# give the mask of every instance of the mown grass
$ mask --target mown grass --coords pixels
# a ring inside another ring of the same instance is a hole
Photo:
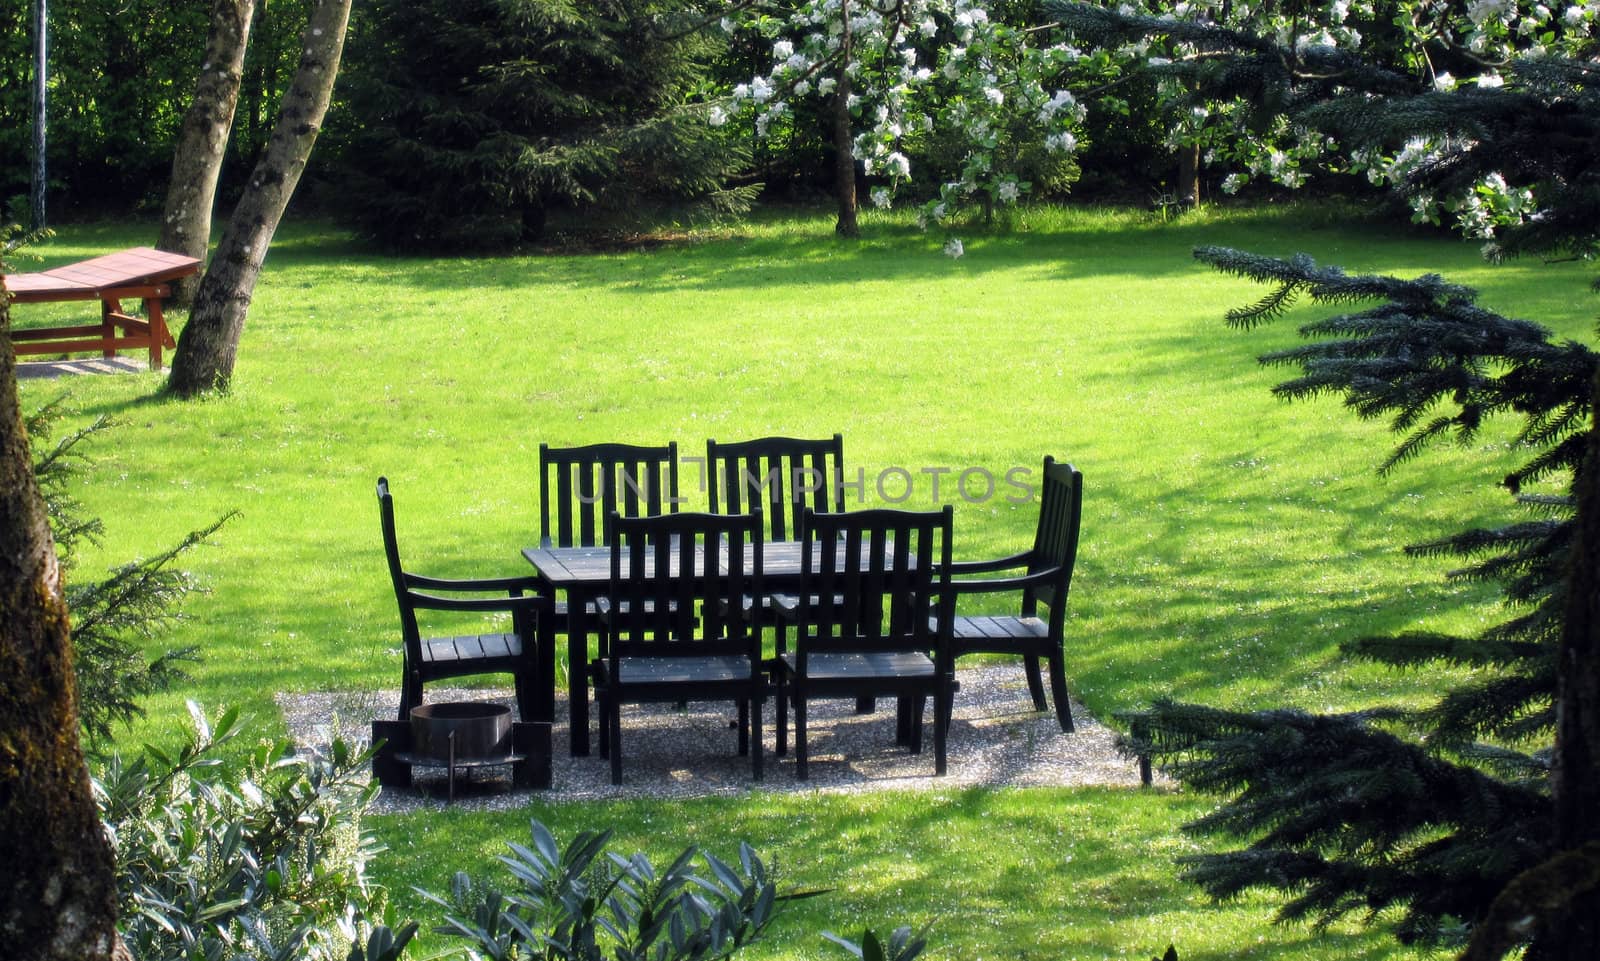
[[[1518,458],[1497,426],[1467,447],[1445,447],[1380,479],[1373,471],[1392,443],[1382,424],[1358,422],[1334,398],[1288,405],[1269,393],[1289,372],[1259,368],[1255,355],[1296,342],[1295,325],[1327,313],[1302,306],[1278,323],[1246,334],[1225,328],[1221,315],[1264,291],[1195,264],[1190,248],[1212,243],[1402,275],[1436,272],[1481,289],[1483,305],[1588,339],[1594,311],[1583,265],[1483,264],[1474,246],[1317,209],[1201,213],[1166,225],[1129,211],[1034,211],[1007,232],[962,232],[967,256],[954,262],[901,218],[869,218],[864,241],[838,242],[822,215],[780,212],[688,244],[628,252],[477,259],[375,257],[324,224],[289,224],[280,232],[251,309],[232,394],[188,405],[161,398],[158,377],[79,378],[69,385],[75,420],[110,413],[123,425],[99,441],[79,496],[108,522],[107,544],[79,559],[86,570],[158,550],[232,508],[242,513],[187,564],[209,588],[165,642],[202,648],[193,686],[156,702],[139,736],[163,736],[181,716],[180,698],[243,705],[276,730],[275,691],[392,688],[399,670],[393,603],[384,572],[371,486],[380,473],[391,478],[407,556],[440,575],[524,572],[519,550],[537,537],[537,444],[676,439],[692,455],[707,438],[845,433],[846,459],[872,477],[899,466],[918,479],[907,506],[932,506],[927,468],[1035,468],[1046,452],[1073,461],[1086,475],[1084,538],[1068,627],[1070,686],[1100,716],[1165,695],[1218,705],[1338,710],[1430,697],[1445,674],[1402,675],[1338,657],[1340,640],[1410,626],[1470,627],[1497,615],[1489,591],[1445,582],[1446,563],[1404,559],[1399,546],[1512,515],[1508,496],[1493,485]],[[931,806],[916,797],[561,806],[492,817],[455,812],[376,820],[397,853],[379,867],[383,878],[439,888],[470,851],[495,851],[536,813],[563,827],[614,823],[662,856],[695,836],[762,841],[803,883],[842,889],[801,909],[772,956],[824,956],[813,931],[851,918],[936,921],[935,957],[1140,957],[1176,938],[1185,957],[1288,956],[1309,936],[1301,929],[1265,930],[1266,902],[1211,908],[1172,877],[1177,824],[1200,809],[1196,800],[1107,790],[959,794]],[[957,553],[977,557],[1020,549],[1032,531],[1034,507],[999,499],[957,505]],[[69,228],[40,252],[53,264],[151,240],[147,226]],[[1026,839],[978,878],[962,880],[958,868],[995,835]],[[1081,843],[1104,842],[1089,867],[1032,822],[1082,824]],[[1385,941],[1341,933],[1318,957],[1394,957]],[[25,381],[25,405],[59,394],[62,383]],[[46,323],[62,308],[20,307],[18,323]],[[902,898],[883,893],[902,869],[918,879]],[[1004,906],[992,926],[982,899]]]

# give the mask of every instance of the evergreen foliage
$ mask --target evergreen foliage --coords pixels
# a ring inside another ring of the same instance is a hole
[[[687,105],[700,86],[704,60],[717,50],[680,0],[430,0],[372,0],[355,18],[340,89],[346,103],[338,115],[334,200],[344,217],[368,238],[390,249],[497,250],[542,237],[548,213],[562,205],[621,213],[646,200],[679,200],[726,212],[745,209],[754,189],[725,187],[747,154],[729,135],[712,129]]]
[[[71,616],[74,665],[78,683],[80,720],[91,746],[108,744],[114,726],[144,715],[139,701],[189,678],[183,666],[198,659],[194,647],[171,649],[148,658],[144,652],[170,622],[180,616],[180,604],[189,593],[200,589],[191,574],[173,566],[182,555],[210,538],[232,517],[230,513],[155,556],[122,564],[96,582],[67,578],[66,599]],[[87,515],[68,487],[87,457],[78,445],[111,425],[104,416],[47,447],[53,423],[61,416],[61,397],[28,417],[26,427],[35,451],[35,473],[47,507],[60,565],[69,570],[80,542],[99,544],[104,528],[100,518]]]
[[[1397,4],[1375,4],[1359,50],[1312,43],[1284,45],[1275,38],[1206,21],[1126,15],[1090,4],[1056,2],[1049,7],[1078,39],[1102,48],[1129,44],[1157,35],[1183,44],[1190,54],[1146,69],[1156,75],[1177,78],[1195,105],[1246,101],[1252,106],[1252,126],[1259,133],[1282,123],[1334,139],[1325,163],[1339,171],[1393,169],[1399,190],[1423,219],[1437,218],[1443,205],[1471,234],[1495,224],[1491,256],[1527,254],[1590,256],[1600,252],[1600,171],[1591,160],[1600,150],[1600,67],[1592,47],[1558,55],[1547,49],[1501,63],[1449,44],[1444,37],[1408,37],[1395,26],[1408,20]],[[1408,73],[1406,61],[1422,57],[1456,86],[1444,89]]]
[[[1300,328],[1308,343],[1261,357],[1263,364],[1298,368],[1275,392],[1290,400],[1337,394],[1359,418],[1385,418],[1399,441],[1379,470],[1392,471],[1440,440],[1472,441],[1491,419],[1516,419],[1515,445],[1528,457],[1501,482],[1532,517],[1407,548],[1414,555],[1458,558],[1454,579],[1500,584],[1510,616],[1471,637],[1424,631],[1354,639],[1341,648],[1348,654],[1404,668],[1443,663],[1475,668],[1470,677],[1427,708],[1320,717],[1292,710],[1241,712],[1164,702],[1133,718],[1129,750],[1163,759],[1177,779],[1227,800],[1188,829],[1246,842],[1244,848],[1186,859],[1186,876],[1220,898],[1263,885],[1286,893],[1281,921],[1400,913],[1396,933],[1405,942],[1461,942],[1478,925],[1474,956],[1495,957],[1520,945],[1532,961],[1567,957],[1593,933],[1570,934],[1588,888],[1569,888],[1559,898],[1527,895],[1550,877],[1596,872],[1577,850],[1559,850],[1552,777],[1565,645],[1572,587],[1576,515],[1594,419],[1595,351],[1476,305],[1474,291],[1437,277],[1352,276],[1301,256],[1286,260],[1203,247],[1195,257],[1224,272],[1269,285],[1267,295],[1227,316],[1242,329],[1273,319],[1300,297],[1344,311]],[[1060,4],[1054,10],[1081,39],[1115,45],[1158,34],[1187,44],[1191,55],[1155,68],[1183,78],[1199,103],[1242,98],[1252,104],[1262,128],[1282,120],[1334,136],[1352,158],[1413,150],[1395,185],[1419,214],[1429,215],[1444,195],[1468,196],[1451,210],[1464,225],[1494,237],[1484,254],[1540,253],[1590,256],[1600,250],[1600,180],[1593,163],[1600,129],[1593,50],[1492,64],[1423,38],[1418,46],[1473,75],[1506,68],[1509,83],[1455,87],[1414,81],[1394,62],[1316,44],[1294,45],[1209,23],[1127,16],[1082,4]],[[1556,487],[1556,494],[1521,495],[1535,482]],[[1510,197],[1532,209],[1495,209]],[[1507,923],[1511,903],[1527,912]]]
[[[1148,735],[1134,749],[1171,760],[1170,773],[1190,786],[1230,797],[1224,807],[1188,826],[1195,832],[1250,840],[1245,849],[1187,859],[1186,876],[1220,898],[1265,885],[1290,894],[1279,919],[1330,922],[1346,914],[1402,909],[1397,934],[1406,942],[1450,940],[1483,915],[1508,881],[1553,854],[1548,769],[1567,555],[1573,526],[1568,496],[1530,497],[1528,506],[1552,516],[1408,547],[1414,555],[1459,557],[1466,563],[1453,578],[1501,582],[1512,617],[1472,637],[1423,632],[1357,639],[1342,645],[1345,653],[1407,668],[1442,662],[1482,669],[1431,707],[1322,717],[1286,710],[1246,713],[1162,701],[1136,722]],[[1503,482],[1513,489],[1542,478],[1574,479],[1587,424],[1587,389],[1597,367],[1595,352],[1580,344],[1556,341],[1538,325],[1501,316],[1474,304],[1474,292],[1431,275],[1409,280],[1380,276],[1352,276],[1301,257],[1282,261],[1219,248],[1200,248],[1195,256],[1221,270],[1275,286],[1261,301],[1230,313],[1229,322],[1244,328],[1278,315],[1300,295],[1320,304],[1348,306],[1378,300],[1376,306],[1303,325],[1306,345],[1267,354],[1263,363],[1296,366],[1302,375],[1277,386],[1275,393],[1294,400],[1335,392],[1362,418],[1387,417],[1400,442],[1381,468],[1390,470],[1440,439],[1472,440],[1491,416],[1509,414],[1522,418],[1517,438],[1532,456]]]

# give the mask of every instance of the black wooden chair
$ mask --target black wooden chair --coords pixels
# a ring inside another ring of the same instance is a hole
[[[1023,656],[1030,693],[1036,710],[1047,710],[1039,660],[1048,661],[1051,691],[1061,729],[1066,733],[1074,730],[1065,678],[1064,655],[1064,619],[1079,538],[1082,503],[1082,476],[1073,466],[1044,457],[1040,514],[1031,550],[992,561],[954,563],[952,573],[958,577],[1014,570],[1022,572],[1008,577],[952,580],[951,589],[955,597],[1000,592],[1021,594],[1020,614],[1013,616],[956,616],[952,622],[952,657],[975,653]]]
[[[550,627],[551,607],[548,599],[538,594],[539,582],[534,576],[484,579],[442,579],[410,573],[402,568],[396,536],[393,501],[386,478],[379,477],[376,487],[388,567],[399,607],[404,648],[404,663],[399,718],[406,721],[412,709],[423,702],[425,684],[438,679],[494,673],[510,673],[514,681],[520,717],[523,721],[548,720],[549,696],[538,683],[537,658],[540,626]],[[512,631],[437,637],[422,637],[416,613],[420,610],[512,614]],[[500,593],[499,597],[449,595]]]
[[[560,448],[540,444],[541,547],[607,546],[611,542],[606,528],[613,513],[626,517],[650,516],[677,512],[679,503],[678,449],[675,442],[657,446],[606,443]]]
[[[952,509],[948,506],[932,513],[880,509],[832,514],[803,514],[801,570],[794,649],[779,656],[775,665],[778,687],[778,744],[781,752],[786,740],[787,707],[794,708],[796,776],[807,779],[807,703],[817,698],[898,698],[896,740],[918,753],[922,745],[922,719],[926,698],[934,698],[935,772],[943,774],[946,768],[946,738],[955,685],[948,641],[954,600],[949,593]],[[934,617],[916,616],[931,602]]]
[[[843,469],[842,434],[836,433],[829,439],[808,439],[774,436],[746,441],[726,443],[707,440],[706,467],[710,510],[715,513],[739,514],[759,507],[766,520],[765,538],[769,542],[798,540],[802,513],[808,509],[820,514],[843,509],[836,496]],[[784,628],[794,620],[797,598],[788,593],[745,599],[748,614],[756,625],[775,630],[774,652],[780,654],[786,649]]]
[[[640,518],[613,517],[609,601],[601,616],[606,625],[603,654],[593,662],[592,671],[601,720],[602,753],[610,755],[612,783],[622,783],[621,704],[646,702],[731,701],[739,706],[739,752],[751,754],[754,778],[762,779],[761,715],[769,681],[761,655],[759,633],[742,617],[738,598],[762,591],[762,515],[757,511],[744,515],[690,513]],[[679,615],[699,609],[699,619]]]
[[[771,437],[729,443],[707,440],[706,469],[711,512],[737,514],[759,508],[766,519],[766,540],[771,541],[798,540],[801,515],[806,508],[821,513],[843,509],[834,495],[843,469],[842,434],[835,433],[830,439],[803,439],[787,437]]]
[[[679,461],[676,441],[663,445],[604,443],[571,447],[539,446],[541,547],[607,546],[612,542],[608,528],[613,515],[632,517],[677,513],[679,505]],[[568,636],[568,694],[575,700],[580,685],[586,684],[584,668],[590,651],[574,649],[578,641]],[[587,634],[597,633],[603,627],[597,619],[597,603],[589,602],[582,613]],[[558,599],[553,613],[564,633],[570,621],[566,599]]]

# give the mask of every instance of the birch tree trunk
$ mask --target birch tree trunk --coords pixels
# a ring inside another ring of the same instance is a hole
[[[0,844],[5,869],[0,874],[0,955],[20,961],[100,961],[114,957],[116,902],[113,855],[97,814],[79,741],[76,682],[71,659],[69,621],[58,564],[22,421],[17,390],[15,357],[10,340],[9,295],[0,279]]]
[[[274,232],[302,174],[329,105],[344,42],[352,0],[317,0],[302,37],[302,56],[291,87],[284,96],[272,136],[241,197],[200,284],[189,319],[178,342],[167,387],[172,394],[185,398],[229,387],[253,291]]]
[[[199,72],[194,97],[186,114],[175,151],[157,248],[202,259],[206,258],[216,188],[237,104],[255,0],[214,0],[205,54]],[[197,274],[172,283],[172,304],[185,307],[192,303],[200,281]]]

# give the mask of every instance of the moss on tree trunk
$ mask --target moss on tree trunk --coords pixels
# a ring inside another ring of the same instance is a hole
[[[75,678],[71,664],[70,626],[53,542],[35,476],[18,400],[15,357],[10,340],[9,296],[0,281],[0,846],[5,867],[0,884],[0,954],[18,961],[94,961],[114,956],[116,901],[112,850],[99,822],[78,737]]]

